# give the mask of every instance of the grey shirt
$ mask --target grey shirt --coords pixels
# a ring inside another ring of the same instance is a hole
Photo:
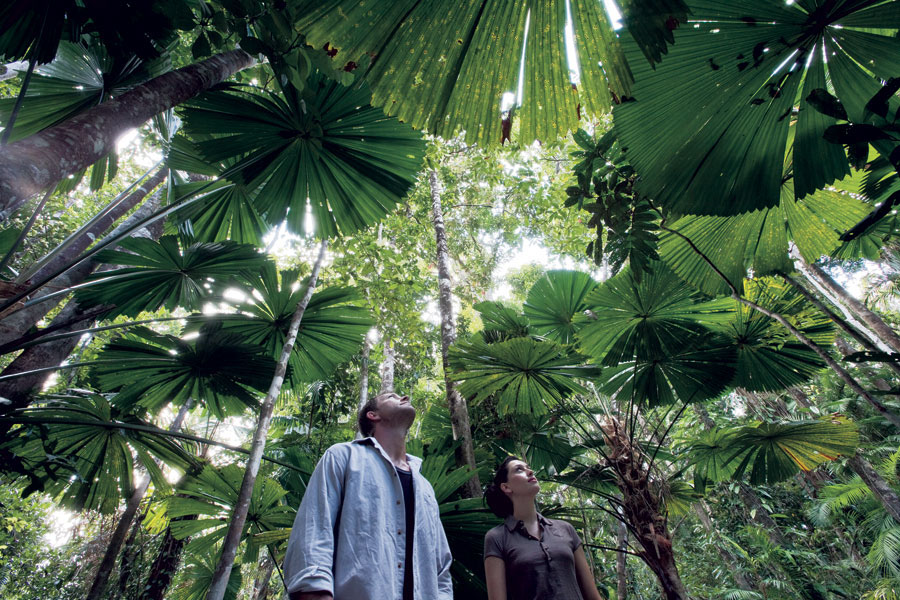
[[[507,517],[505,523],[492,529],[486,534],[484,548],[484,559],[493,556],[504,560],[508,600],[583,600],[575,572],[574,552],[582,544],[573,526],[563,521],[547,519],[538,513],[538,519],[542,527],[541,540],[530,535],[522,522],[511,516]]]
[[[336,600],[400,600],[403,592],[406,542],[406,519],[402,487],[392,461],[373,437],[331,446],[320,460],[310,480],[296,517],[284,561],[284,576],[288,593],[312,591],[331,591]],[[415,524],[412,562],[415,600],[452,600],[452,586],[450,576],[451,554],[439,517],[439,511],[432,487],[420,473],[421,458],[406,455],[412,471],[415,502]]]

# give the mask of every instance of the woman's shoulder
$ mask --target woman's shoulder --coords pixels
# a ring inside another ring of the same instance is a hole
[[[487,531],[486,536],[485,534],[486,539],[503,539],[504,535],[507,530],[505,524],[501,523]]]

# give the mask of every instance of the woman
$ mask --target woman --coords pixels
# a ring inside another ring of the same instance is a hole
[[[528,465],[512,455],[503,461],[484,495],[493,514],[505,519],[505,523],[490,530],[485,537],[485,568],[489,600],[601,600],[579,538],[575,530],[569,523],[545,518],[536,511],[535,498],[541,487]]]

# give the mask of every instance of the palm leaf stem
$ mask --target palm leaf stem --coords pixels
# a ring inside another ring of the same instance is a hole
[[[33,74],[37,62],[36,53],[29,59],[27,71],[9,119],[5,125],[3,133],[0,139],[0,146],[5,146],[10,138],[14,125],[23,102]],[[40,45],[40,39],[43,34],[44,24],[42,22],[41,32],[36,43]]]
[[[640,554],[620,548],[610,547],[598,544],[592,543],[583,543],[582,545],[589,548],[595,548],[603,550],[626,554],[642,558]]]
[[[683,401],[681,408],[672,420],[661,437],[656,442],[656,446],[647,469],[648,473],[652,471],[653,465],[663,442],[666,438],[674,425],[678,421],[688,405],[687,401]],[[653,432],[651,435],[651,439],[655,438],[660,424],[663,423],[668,414],[672,410],[668,410],[666,415],[661,418],[659,424],[655,427]]]
[[[4,270],[14,255],[19,246],[23,243],[34,224],[37,218],[43,210],[46,204],[52,195],[53,190],[49,190],[38,204],[16,240],[12,245],[0,263],[0,273]]]
[[[4,381],[21,377],[54,371],[58,370],[76,368],[84,366],[89,366],[99,364],[112,363],[119,362],[116,360],[104,360],[100,359],[98,360],[81,362],[55,366],[29,370],[6,375],[0,376],[0,381]],[[146,359],[150,361],[155,359]]]
[[[234,563],[249,509],[252,495],[276,400],[281,391],[288,365],[305,311],[312,297],[327,248],[327,240],[322,240],[319,253],[308,280],[305,293],[294,311],[278,363],[267,394],[261,406],[258,420],[241,486],[229,526],[224,538],[220,557],[215,570],[206,600],[223,600]]]
[[[733,299],[758,312],[775,320],[783,326],[799,341],[812,350],[856,393],[864,399],[887,420],[896,427],[900,429],[900,417],[890,411],[863,388],[856,379],[831,357],[829,353],[802,333],[782,315],[741,296],[738,289],[706,255],[685,235],[661,224],[660,228],[682,238],[695,253],[719,275],[731,290]]]
[[[855,340],[864,348],[871,351],[881,353],[882,349],[878,348],[874,343],[854,328],[848,322],[838,315],[795,279],[786,273],[781,273],[780,276],[789,284],[793,287],[811,303],[836,324],[848,335]],[[900,375],[900,364],[893,362],[885,361],[885,364]]]
[[[45,328],[28,334],[12,342],[0,345],[0,355],[61,339],[106,331],[131,327],[152,323],[156,323],[185,320],[185,317],[170,317],[166,318],[157,318],[138,321],[133,321],[105,326],[80,329],[52,335],[47,335],[53,332],[69,326],[71,322],[52,325]],[[96,311],[96,316],[108,311],[106,307],[99,307]]]
[[[75,243],[88,231],[124,201],[132,192],[138,186],[147,179],[154,170],[158,169],[164,164],[164,160],[160,160],[141,175],[88,221],[49,252],[20,273],[14,280],[18,283],[25,283],[55,258],[61,254]],[[151,181],[156,180],[163,172],[168,173],[168,169],[162,169]],[[148,188],[146,192],[152,191]]]
[[[83,420],[63,418],[17,417],[0,417],[0,424],[10,425],[21,424],[54,424],[80,426],[99,427],[109,429],[119,429],[144,432],[157,435],[177,438],[195,442],[200,444],[217,446],[227,450],[250,455],[250,450],[241,447],[210,439],[185,433],[165,430],[155,426],[134,424],[121,422],[105,422],[94,420]],[[281,466],[300,473],[304,473],[304,471],[295,466],[283,461],[263,455],[262,460]]]

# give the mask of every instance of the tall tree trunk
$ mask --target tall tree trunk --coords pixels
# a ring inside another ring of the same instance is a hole
[[[875,352],[882,351],[890,351],[890,348],[883,344],[878,344],[860,331],[858,322],[854,320],[854,324],[842,318],[833,311],[827,306],[811,291],[805,288],[802,284],[792,277],[788,275],[781,275],[785,280],[797,290],[811,303],[821,311],[844,332],[859,343],[864,349]],[[900,375],[900,365],[893,362],[886,362],[887,366]],[[871,335],[873,335],[862,327],[861,331],[866,331]]]
[[[647,469],[647,458],[639,447],[633,445],[629,435],[615,418],[609,417],[601,426],[608,449],[606,461],[616,475],[616,483],[623,496],[622,507],[625,518],[631,526],[635,538],[642,548],[638,555],[656,575],[664,598],[668,600],[688,600],[689,596],[677,570],[672,543],[665,515],[660,512],[661,498],[651,481]]]
[[[360,381],[359,400],[358,409],[362,410],[368,399],[369,373],[370,347],[368,336],[364,339],[361,354]]]
[[[157,114],[182,103],[226,79],[233,74],[252,65],[255,59],[242,50],[232,50],[157,77],[112,100],[102,103],[60,124],[46,129],[24,139],[0,148],[0,210],[8,214],[19,207],[33,195],[54,185],[65,177],[89,166],[108,154],[114,147],[116,140],[129,129],[138,127]]]
[[[710,515],[710,510],[705,501],[701,499],[693,505],[694,511],[707,533],[717,539],[716,549],[721,559],[732,575],[736,585],[742,590],[751,591],[754,589],[744,574],[744,569],[739,563],[737,559],[727,549],[716,528],[712,522]]]
[[[383,354],[384,358],[380,368],[380,375],[381,381],[379,393],[386,393],[394,391],[395,356],[391,337],[386,334],[383,339]]]
[[[108,583],[109,577],[115,565],[116,559],[137,512],[151,482],[149,476],[145,476],[136,487],[126,503],[126,507],[120,518],[110,539],[87,596],[85,600],[97,600],[102,597]],[[180,430],[187,413],[192,405],[192,401],[188,400],[182,405],[170,426],[168,430],[176,432]]]
[[[59,365],[71,352],[78,343],[78,336],[71,336],[43,344],[37,344],[26,349],[9,365],[3,370],[2,375],[11,375]],[[33,393],[43,385],[49,376],[45,371],[11,379],[0,381],[0,396],[9,400],[11,404],[0,404],[0,416],[29,405]],[[73,299],[56,315],[47,328],[57,333],[65,333],[88,327],[104,309],[103,307],[86,309]],[[98,266],[96,262],[86,261],[52,281],[66,287],[79,283]],[[154,211],[157,205],[153,202],[149,201],[115,229],[111,235],[115,235],[122,228],[129,227]],[[162,231],[160,222],[150,231],[143,229],[132,235],[158,238]],[[0,425],[0,433],[5,433],[10,425]],[[30,309],[23,309],[6,318],[11,318]],[[150,200],[159,200],[156,196]],[[33,306],[42,306],[42,302]]]
[[[900,496],[881,476],[862,455],[858,452],[847,461],[848,466],[862,479],[891,516],[900,524]]]
[[[454,440],[461,440],[456,453],[457,465],[469,467],[473,475],[465,485],[464,492],[467,497],[478,497],[482,493],[474,455],[474,449],[468,415],[466,399],[461,396],[450,376],[449,363],[449,350],[456,338],[456,332],[452,301],[452,287],[450,273],[450,260],[441,200],[442,190],[437,171],[432,170],[429,174],[430,189],[432,204],[432,219],[436,238],[439,296],[439,306],[441,317],[441,352],[447,401],[448,403]]]
[[[274,572],[275,564],[271,557],[266,555],[262,569],[258,571],[254,583],[252,594],[252,600],[265,600],[269,589],[269,583]]]
[[[147,580],[137,600],[163,600],[180,563],[182,551],[189,538],[177,539],[172,535],[171,529],[167,528],[163,536],[163,540],[158,553],[151,567]],[[190,515],[176,520],[197,520],[197,515]]]
[[[627,526],[624,521],[620,520],[617,524],[617,545],[618,551],[616,557],[616,573],[617,577],[616,600],[627,600],[627,556],[626,552],[627,548],[627,539],[628,531]]]
[[[811,276],[816,279],[867,325],[876,336],[894,352],[900,353],[900,336],[886,323],[879,316],[850,294],[827,273],[815,263],[806,263],[798,252],[794,257]]]
[[[319,254],[311,272],[304,295],[294,311],[276,369],[267,394],[261,406],[257,428],[252,441],[246,468],[239,493],[224,540],[221,555],[211,582],[206,600],[223,600],[250,506],[251,497],[259,469],[274,408],[275,401],[280,393],[286,373],[288,361],[292,353],[302,319],[317,282],[319,272],[326,253],[327,241],[322,241]]]
[[[145,199],[149,193],[161,184],[168,175],[168,168],[162,168],[89,229],[63,253],[52,260],[30,278],[35,281],[39,281],[65,267],[81,255],[93,242],[107,231],[115,222]],[[56,305],[56,301],[48,300],[14,312],[0,320],[0,346],[13,343],[27,332]],[[80,284],[96,268],[97,263],[87,260],[53,279],[43,288],[32,294],[31,299],[42,297],[54,291]],[[112,231],[110,236],[114,236],[137,223],[151,214],[160,206],[162,196],[161,191],[152,195],[142,207]]]

